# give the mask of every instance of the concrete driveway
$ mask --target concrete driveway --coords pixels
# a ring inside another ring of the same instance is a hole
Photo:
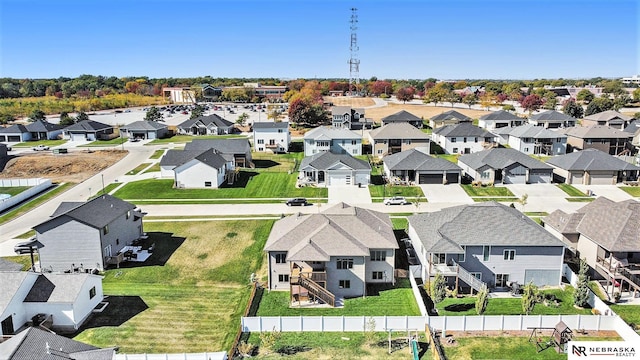
[[[562,209],[569,212],[581,207],[586,203],[580,202],[569,202],[565,199],[570,196],[560,189],[554,184],[511,184],[505,185],[516,197],[521,198],[524,194],[528,194],[527,202],[524,208],[519,204],[515,203],[516,207],[522,211],[543,211],[550,212],[556,209]]]
[[[593,194],[594,197],[603,196],[613,201],[623,201],[633,199],[633,197],[615,185],[572,185],[585,193],[587,193],[589,189]]]
[[[429,203],[446,203],[469,204],[474,202],[458,184],[439,185],[435,184],[423,184],[418,186],[420,186]]]
[[[360,188],[357,186],[328,186],[328,203],[333,204],[341,202],[344,202],[350,205],[367,204],[371,204],[372,202],[369,190],[367,186],[364,186]]]

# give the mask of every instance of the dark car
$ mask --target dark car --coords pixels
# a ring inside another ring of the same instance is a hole
[[[289,206],[305,206],[308,204],[307,199],[303,198],[294,198],[286,201],[286,205]]]

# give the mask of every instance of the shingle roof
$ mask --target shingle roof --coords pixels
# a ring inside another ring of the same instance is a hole
[[[91,120],[84,120],[77,123],[71,125],[65,128],[64,127],[64,131],[69,132],[69,131],[76,132],[94,132],[106,129],[113,128],[113,126],[95,121]]]
[[[125,129],[131,131],[148,131],[152,130],[153,131],[169,127],[167,125],[157,121],[147,121],[141,120],[143,121],[138,121],[122,126],[121,129]]]
[[[65,127],[57,124],[53,124],[43,120],[37,120],[27,125],[26,127],[29,132],[48,132],[53,131],[60,130],[64,128]]]
[[[461,171],[461,168],[455,164],[447,160],[433,157],[416,149],[413,149],[389,155],[383,158],[384,164],[391,170],[398,170],[445,171]]]
[[[189,119],[176,126],[182,129],[189,128],[198,122],[202,123],[205,126],[214,125],[220,128],[225,128],[232,127],[233,123],[223,118],[216,114],[205,116],[201,116],[193,119]]]
[[[90,226],[100,229],[107,225],[120,216],[136,208],[136,206],[130,203],[114,197],[110,195],[105,194],[99,196],[80,205],[72,208],[68,205],[61,204],[59,207],[64,207],[65,211],[55,211],[52,218],[34,227],[35,230],[42,225],[51,221],[56,218],[63,216],[67,216],[75,220]]]
[[[89,277],[94,275],[83,273],[46,273],[39,274],[34,284],[24,300],[24,302],[42,302],[65,303],[73,303],[78,297],[83,285]]]
[[[611,128],[611,127],[600,125],[596,125],[594,126],[583,126],[573,127],[567,128],[563,131],[565,135],[577,138],[586,139],[592,138],[603,139],[613,139],[611,138],[620,139],[630,139],[633,135],[628,132]]]
[[[192,150],[202,150],[215,149],[221,154],[244,154],[251,151],[250,144],[247,138],[233,138],[231,139],[196,139],[186,144],[184,149],[189,151]]]
[[[576,119],[572,117],[554,110],[550,110],[539,113],[531,115],[529,120],[540,121],[576,121]]]
[[[289,123],[287,122],[268,122],[264,121],[266,122],[254,122],[252,126],[253,126],[254,129],[288,129]]]
[[[15,124],[8,127],[0,127],[0,133],[14,134],[19,133],[27,133],[29,132],[25,126],[21,124]]]
[[[161,159],[160,166],[179,166],[191,160],[197,156],[203,153],[203,150],[172,150],[167,151]]]
[[[14,360],[58,360],[62,359],[81,360],[87,359],[98,360],[111,360],[114,358],[115,348],[109,348],[101,349],[91,345],[86,344],[34,327],[29,327],[6,341],[0,344],[0,353],[1,359]]]
[[[435,212],[418,214],[408,217],[410,226],[414,228],[425,248],[430,252],[440,251],[444,247],[451,253],[451,248],[459,247],[458,251],[462,251],[461,246],[485,245],[506,246],[563,246],[562,242],[554,237],[534,221],[513,208],[494,202],[488,202],[447,208]],[[450,241],[454,244],[446,244]]]
[[[22,284],[29,274],[28,272],[18,271],[6,271],[0,272],[0,289],[3,289],[0,292],[0,314],[2,314],[11,301]]]
[[[288,251],[287,260],[328,261],[330,256],[369,256],[371,249],[395,249],[399,248],[393,232],[390,220],[388,215],[376,211],[355,207],[341,203],[333,206],[318,214],[304,215],[300,214],[288,216],[276,222],[273,227],[265,246],[265,251]]]
[[[195,157],[195,159],[213,168],[218,169],[222,168],[226,164],[227,160],[224,157],[217,153],[212,149],[210,149],[205,151],[199,155]]]
[[[392,123],[370,131],[371,138],[376,139],[429,139],[429,135],[425,133],[408,123],[404,123]]]
[[[552,157],[545,162],[559,168],[566,170],[599,171],[597,170],[606,171],[640,170],[640,168],[601,151],[596,149],[586,149],[582,151],[576,151],[568,154]]]
[[[486,130],[474,125],[471,123],[466,122],[453,125],[448,125],[434,130],[433,133],[441,136],[448,137],[494,137],[494,135]]]
[[[329,152],[321,152],[304,158],[301,162],[300,168],[303,169],[309,166],[319,170],[325,170],[337,163],[341,163],[354,170],[371,170],[370,164],[366,161],[355,158],[348,154],[336,154]]]
[[[319,139],[323,138],[328,140],[331,139],[361,139],[362,136],[350,130],[345,128],[341,128],[327,127],[321,126],[309,131],[304,134],[304,139]]]
[[[522,165],[530,169],[552,169],[552,167],[521,152],[517,150],[508,148],[492,148],[494,149],[485,150],[475,153],[463,155],[458,158],[458,162],[465,164],[476,170],[486,165],[494,169],[503,169],[517,163]]]
[[[549,139],[554,138],[567,138],[563,133],[547,129],[541,126],[536,126],[532,124],[523,125],[511,128],[506,128],[498,133],[503,134],[507,134],[514,137],[521,138]]]
[[[437,121],[441,121],[445,120],[456,119],[460,121],[469,122],[473,120],[469,117],[461,113],[454,110],[450,110],[434,116],[430,120]]]
[[[478,119],[481,120],[506,120],[504,121],[519,120],[523,121],[526,119],[521,118],[514,114],[504,110],[500,110],[482,116]]]
[[[364,115],[364,109],[362,108],[353,108],[349,106],[333,106],[331,109],[331,113],[337,115],[341,115],[347,113],[351,114],[353,112],[357,112],[362,115],[363,113]]]
[[[640,128],[640,120],[635,120],[631,122],[630,122],[628,126],[624,129],[624,131],[632,134],[636,134]]]
[[[606,121],[609,121],[617,118],[622,120],[625,121],[629,121],[633,119],[633,118],[622,114],[616,111],[612,110],[608,110],[606,111],[594,114],[587,116],[584,117],[585,120]]]
[[[385,117],[381,118],[382,123],[397,122],[408,122],[421,121],[423,120],[419,117],[407,111],[403,110]]]

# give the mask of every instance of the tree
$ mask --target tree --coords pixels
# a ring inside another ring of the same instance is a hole
[[[515,107],[513,105],[509,104],[506,104],[502,106],[502,109],[506,111],[516,111]]]
[[[578,119],[583,117],[584,111],[581,105],[577,104],[573,99],[568,99],[570,100],[566,101],[562,109],[563,113],[572,117]]]
[[[46,115],[42,110],[36,109],[30,114],[28,119],[30,122],[34,122],[38,120],[46,120]]]
[[[429,84],[425,84],[426,93],[423,99],[423,103],[428,103],[432,102],[437,105],[439,102],[443,102],[450,98],[449,93],[452,92],[451,88],[449,83],[442,82],[436,84],[432,86]]]
[[[369,89],[370,93],[375,96],[379,96],[382,94],[388,95],[388,94],[393,92],[393,87],[391,82],[387,81],[376,81],[371,84],[370,83]]]
[[[195,119],[195,118],[203,116],[205,111],[203,106],[198,104],[193,108],[193,109],[190,116],[190,119]]]
[[[308,124],[312,125],[325,123],[328,119],[328,113],[322,106],[322,104],[318,104],[311,101],[300,98],[290,101],[288,113],[291,122],[302,124]]]
[[[72,125],[75,123],[75,119],[73,117],[69,116],[67,112],[61,112],[60,116],[60,120],[59,125],[66,126]]]
[[[524,193],[526,194],[523,194],[519,201],[522,206],[522,211],[524,212],[526,206],[528,201],[528,194]]]
[[[537,287],[531,282],[524,286],[522,301],[522,307],[524,314],[528,315],[532,312],[538,300],[538,292]]]
[[[484,92],[480,97],[480,105],[488,110],[491,106],[495,105],[497,100],[495,96],[492,93],[488,92]]]
[[[445,279],[443,275],[439,273],[437,273],[430,285],[431,285],[430,293],[431,291],[431,297],[434,303],[438,303],[442,301],[446,296],[446,288]]]
[[[552,91],[546,91],[542,94],[543,104],[543,108],[549,110],[555,110],[555,108],[557,104],[557,94]]]
[[[396,93],[396,97],[399,101],[403,101],[403,104],[404,102],[413,100],[415,94],[415,90],[412,86],[409,86],[398,89]]]
[[[576,96],[576,100],[586,103],[587,103],[591,102],[594,98],[595,97],[593,93],[590,91],[586,89],[581,89]]]
[[[454,104],[461,101],[461,96],[456,93],[452,91],[449,91],[446,96],[445,101],[450,103],[452,108],[454,105]]]
[[[637,102],[639,102],[640,100],[640,88],[638,88],[633,91],[633,99]]]
[[[0,114],[0,124],[6,124],[15,121],[15,117],[12,114],[8,113],[4,113]]]
[[[588,285],[589,281],[588,270],[588,265],[585,259],[580,259],[580,268],[578,278],[577,286],[573,296],[574,300],[574,304],[579,307],[585,307],[588,305],[589,293],[589,289]]]
[[[468,93],[462,98],[462,102],[468,105],[468,106],[470,110],[471,106],[477,103],[477,98],[475,94],[476,93]]]
[[[526,110],[530,113],[537,110],[543,105],[543,101],[538,95],[534,94],[524,97],[520,102],[522,108]]]
[[[475,305],[475,307],[477,315],[482,315],[485,311],[488,304],[488,290],[486,286],[485,286],[478,292]]]
[[[621,94],[616,96],[613,101],[613,109],[617,111],[621,108],[623,107],[630,102],[631,102],[631,98],[625,93],[626,94]]]
[[[236,125],[237,124],[241,126],[244,125],[244,124],[249,117],[249,116],[247,113],[243,112],[243,113],[239,115],[236,121]]]
[[[614,104],[612,100],[606,97],[600,97],[596,98],[589,103],[585,111],[584,116],[587,116],[599,113],[605,111],[610,110],[614,108]]]
[[[82,112],[79,112],[75,119],[75,122],[86,121],[90,120],[89,119],[89,116],[84,112],[80,111]]]
[[[153,106],[146,112],[146,114],[144,118],[145,121],[163,121],[163,115],[160,110],[157,107]]]

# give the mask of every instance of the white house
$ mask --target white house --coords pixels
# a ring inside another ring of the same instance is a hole
[[[300,168],[299,182],[306,184],[314,184],[320,186],[331,186],[368,185],[370,181],[371,165],[366,161],[357,159],[347,154],[334,154],[330,152],[322,152],[304,158],[301,163]]]
[[[209,149],[181,164],[177,166],[173,169],[176,188],[218,188],[224,182],[228,170],[232,168],[232,161],[219,154],[214,149]]]
[[[289,122],[255,122],[253,125],[253,138],[255,151],[260,152],[266,152],[268,151],[276,153],[284,153],[288,152],[289,144],[291,141],[290,131],[288,130]]]
[[[304,134],[304,152],[306,157],[317,153],[330,151],[336,154],[349,154],[353,156],[362,155],[362,137],[356,133],[346,128],[318,127]]]
[[[501,128],[506,127],[514,127],[519,126],[526,123],[526,119],[521,118],[514,114],[504,110],[499,110],[480,117],[478,122],[478,126],[485,129],[490,131]]]
[[[522,152],[526,154],[551,156],[556,155],[562,155],[566,153],[567,143],[567,136],[559,132],[547,129],[541,126],[536,126],[531,124],[527,124],[513,128],[511,127],[498,128],[495,132],[499,137],[501,143],[507,143],[511,148]]]
[[[448,154],[467,154],[479,152],[496,146],[495,135],[479,127],[475,126],[472,123],[465,122],[454,125],[448,125],[434,130],[432,134],[432,141],[437,143]]]

